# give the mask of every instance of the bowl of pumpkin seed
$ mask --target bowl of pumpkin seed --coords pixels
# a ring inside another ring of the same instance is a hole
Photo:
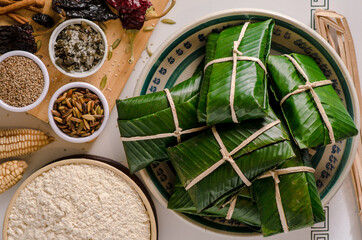
[[[84,19],[71,19],[62,23],[53,31],[49,41],[49,55],[52,62],[57,69],[63,74],[73,78],[82,78],[87,77],[97,72],[101,67],[105,61],[107,53],[107,39],[105,34],[99,26],[91,21]]]
[[[49,123],[56,134],[63,139],[69,142],[80,143],[90,142],[98,137],[105,127],[109,117],[109,108],[107,100],[101,91],[92,85],[84,82],[72,82],[63,86],[56,91],[49,102],[48,111],[48,117]]]

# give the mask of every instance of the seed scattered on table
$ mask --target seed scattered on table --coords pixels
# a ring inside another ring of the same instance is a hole
[[[175,24],[176,22],[174,20],[165,18],[166,19],[162,19],[161,22],[167,24]]]
[[[107,75],[104,75],[100,83],[100,88],[102,91],[105,87],[107,83]]]
[[[0,99],[10,106],[17,107],[24,107],[29,105],[36,101],[42,93],[44,86],[44,77],[42,72],[38,65],[34,61],[29,58],[21,56],[13,56],[6,59],[0,63]]]
[[[154,29],[154,27],[152,26],[146,26],[146,28],[145,26],[143,30],[146,32],[155,30]]]
[[[146,48],[146,51],[150,58],[153,54],[153,53],[150,49],[148,45]]]

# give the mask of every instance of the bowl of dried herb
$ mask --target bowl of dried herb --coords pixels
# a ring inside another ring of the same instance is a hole
[[[48,111],[48,119],[52,128],[57,135],[68,142],[79,143],[91,142],[98,137],[105,127],[109,117],[109,108],[107,100],[100,90],[90,84],[82,82],[73,82],[63,86],[56,91],[49,102]]]
[[[26,112],[36,107],[44,100],[49,88],[49,75],[47,69],[41,60],[31,53],[24,51],[11,51],[0,56],[0,107],[13,112]]]
[[[87,77],[97,72],[101,67],[106,59],[107,51],[107,42],[106,35],[99,26],[91,21],[84,19],[72,19],[64,22],[57,27],[53,32],[50,38],[49,45],[49,55],[52,62],[59,71],[65,75],[75,78],[82,78]]]

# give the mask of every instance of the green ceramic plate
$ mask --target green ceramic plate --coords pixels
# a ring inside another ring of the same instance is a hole
[[[272,54],[277,54],[295,52],[312,56],[317,62],[327,78],[333,81],[333,86],[339,95],[356,124],[358,128],[360,123],[358,105],[355,90],[346,68],[337,54],[315,31],[296,20],[284,15],[269,11],[253,9],[233,9],[212,14],[194,22],[180,31],[162,45],[143,71],[135,91],[134,96],[155,92],[172,86],[190,77],[204,56],[206,35],[214,31],[219,31],[229,26],[239,24],[245,21],[263,21],[273,17],[276,24],[274,29],[272,41]],[[352,138],[318,149],[310,149],[316,171],[315,176],[323,204],[327,204],[338,189],[347,175],[352,165],[357,146],[357,138]],[[157,163],[140,172],[147,186],[156,198],[166,207],[172,190],[175,173],[169,163]],[[222,219],[207,218],[178,214],[189,222],[213,231],[245,235],[252,234],[252,230],[245,226]]]

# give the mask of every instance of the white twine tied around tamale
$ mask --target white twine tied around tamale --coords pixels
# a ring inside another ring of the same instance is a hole
[[[293,173],[305,172],[314,173],[315,169],[310,167],[302,166],[298,166],[296,167],[292,167],[281,169],[272,170],[267,172],[259,177],[257,179],[261,179],[269,177],[273,177],[275,185],[275,197],[278,211],[280,218],[281,224],[284,232],[289,232],[289,229],[283,207],[281,198],[279,186],[280,180],[278,176]]]
[[[277,207],[281,222],[282,226],[284,232],[288,232],[289,230],[283,207],[282,204],[279,186],[280,180],[278,176],[293,173],[303,172],[307,172],[314,173],[315,171],[316,170],[310,167],[300,166],[296,166],[298,167],[291,167],[282,169],[272,170],[267,172],[259,177],[257,179],[261,179],[269,177],[273,177],[275,184],[275,195]],[[231,219],[235,209],[237,199],[237,195],[235,195],[228,201],[223,204],[222,207],[223,209],[226,205],[230,204],[227,214],[225,218],[225,219],[229,220]]]
[[[175,127],[175,131],[172,133],[163,133],[154,135],[146,136],[126,137],[121,137],[122,142],[123,141],[134,141],[149,140],[163,138],[172,137],[176,137],[178,143],[181,143],[181,135],[200,131],[205,129],[209,127],[207,126],[206,126],[195,128],[184,130],[181,127],[180,129],[176,108],[170,92],[168,88],[163,90],[166,94],[166,96],[169,103]]]
[[[225,218],[226,220],[230,220],[231,219],[234,212],[237,200],[237,193],[236,195],[232,197],[229,201],[226,202],[220,207],[223,208],[227,205],[230,204],[227,214]]]
[[[199,175],[188,183],[184,189],[188,190],[196,184],[215,170],[225,162],[229,162],[238,175],[241,179],[249,187],[251,183],[245,176],[241,170],[237,165],[232,157],[232,156],[238,152],[255,139],[260,135],[269,129],[280,123],[280,120],[277,120],[263,127],[254,133],[246,139],[243,142],[230,152],[226,148],[220,136],[217,131],[215,126],[212,127],[212,132],[220,148],[220,151],[223,157],[218,161]]]
[[[204,68],[204,72],[210,65],[217,63],[221,63],[224,62],[233,61],[233,66],[231,79],[230,90],[229,104],[230,106],[232,119],[234,123],[239,123],[238,119],[237,118],[234,106],[235,90],[236,75],[237,61],[252,61],[258,63],[260,67],[264,70],[265,74],[267,74],[267,72],[266,68],[263,63],[259,58],[254,57],[242,56],[243,53],[238,50],[247,28],[250,22],[246,22],[243,26],[240,33],[239,37],[237,41],[234,41],[233,50],[233,56],[231,57],[227,57],[213,60],[207,63]]]
[[[290,56],[285,54],[284,56],[288,58],[292,63],[297,70],[303,77],[305,79],[306,83],[305,85],[300,85],[297,90],[294,91],[284,96],[280,102],[280,106],[291,96],[309,90],[316,104],[318,110],[328,130],[330,139],[332,144],[336,143],[335,142],[335,139],[333,129],[331,124],[319,98],[314,89],[314,88],[327,85],[332,84],[332,81],[328,80],[324,80],[316,82],[311,83],[308,77],[304,71],[298,63],[294,58]]]

